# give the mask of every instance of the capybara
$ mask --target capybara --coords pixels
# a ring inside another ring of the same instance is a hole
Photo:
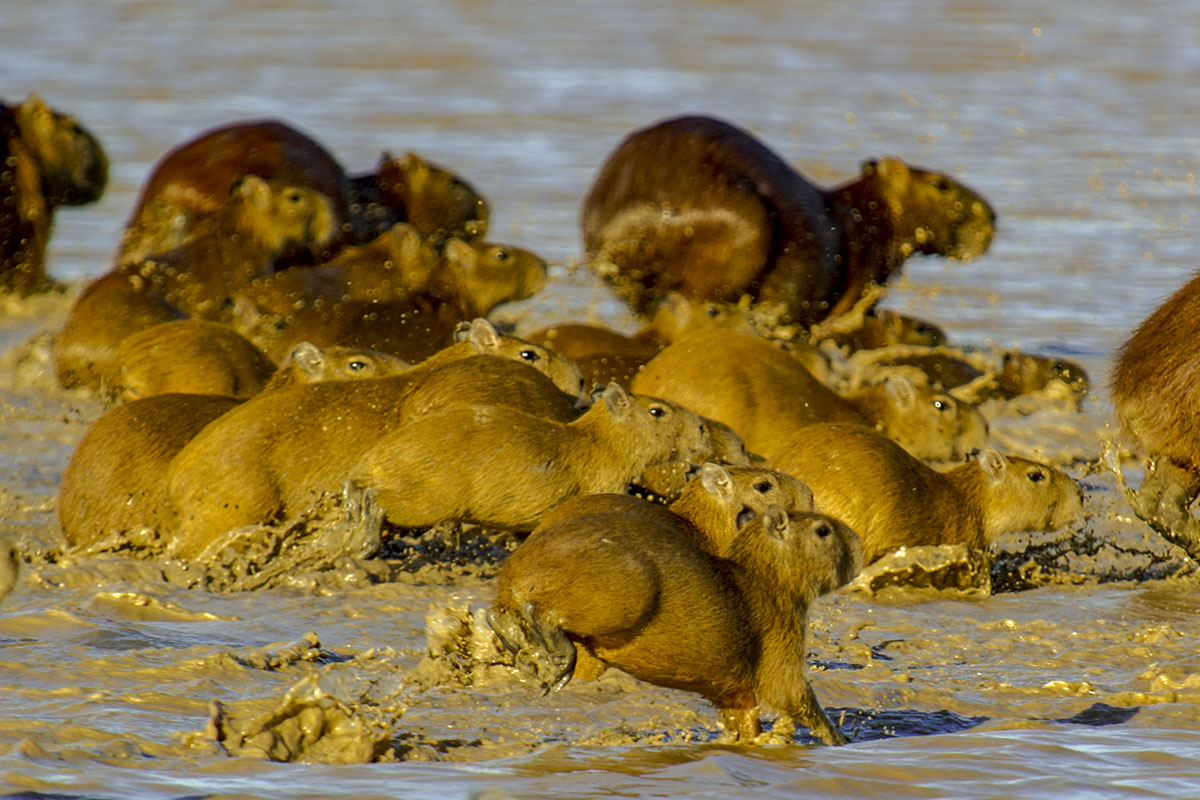
[[[369,240],[398,222],[408,222],[423,235],[442,240],[451,237],[478,239],[486,235],[489,217],[488,204],[478,192],[458,175],[411,152],[398,159],[385,152],[374,172],[351,178],[352,213],[360,241]]]
[[[1200,526],[1189,509],[1200,491],[1200,272],[1148,316],[1116,353],[1111,378],[1111,390],[1117,417],[1124,433],[1134,441],[1137,452],[1145,458],[1145,474],[1133,502],[1135,514],[1195,558],[1200,560]]]
[[[330,235],[291,242],[300,252],[281,252],[280,260],[324,261],[351,237],[348,203],[349,179],[336,159],[313,138],[278,120],[246,120],[211,129],[171,150],[157,163],[144,185],[121,242],[117,265],[137,265],[153,255],[173,251],[188,244],[196,235],[205,235],[206,222],[226,205],[232,189],[247,175],[320,193],[327,201]]]
[[[95,391],[109,392],[119,376],[119,356],[121,343],[128,337],[153,326],[187,318],[184,312],[161,297],[147,290],[146,283],[141,277],[110,272],[87,285],[74,303],[62,328],[56,336],[53,352],[58,381],[65,388],[86,388]]]
[[[158,324],[127,337],[121,345],[118,358],[120,364],[115,394],[125,401],[158,394],[177,393],[226,395],[245,398],[260,392],[276,371],[276,365],[260,350],[233,329],[214,322],[188,319]]]
[[[982,550],[1001,533],[1033,530],[1054,530],[1083,520],[1081,490],[1072,478],[1055,468],[985,448],[972,460],[942,473],[934,470],[885,437],[861,426],[838,424],[816,424],[801,429],[768,461],[771,467],[793,475],[812,489],[816,510],[844,521],[860,535],[867,564],[903,546],[959,544]]]
[[[327,198],[318,191],[247,175],[233,185],[225,205],[197,223],[187,241],[175,249],[152,254],[142,261],[122,264],[117,271],[144,278],[149,289],[190,314],[215,319],[227,314],[227,305],[236,289],[275,270],[281,257],[298,246],[321,246],[335,234],[334,223]]]
[[[379,379],[294,386],[249,399],[192,440],[171,463],[168,473],[172,505],[179,515],[176,546],[180,555],[192,558],[218,536],[235,527],[268,522],[282,514],[292,514],[306,509],[327,492],[338,492],[367,447],[405,420],[402,409],[410,391],[434,371],[461,359],[473,360],[464,370],[477,370],[484,381],[496,380],[497,367],[483,365],[488,359],[504,360],[511,371],[534,369],[550,375],[563,390],[579,393],[582,379],[575,367],[551,351],[517,338],[498,334],[484,319],[471,322],[454,344],[403,373]],[[524,399],[514,395],[510,401],[517,405]]]
[[[71,545],[91,545],[109,535],[146,528],[169,529],[174,520],[167,488],[167,470],[172,459],[205,425],[242,402],[238,398],[214,395],[169,393],[134,400],[101,416],[88,430],[75,449],[60,481],[59,516],[66,539]],[[264,394],[293,385],[323,381],[359,380],[398,373],[405,365],[383,354],[345,349],[323,351],[303,342],[263,388]]]
[[[527,540],[505,562],[498,577],[496,598],[487,619],[505,645],[517,653],[528,640],[552,655],[548,688],[559,688],[570,679],[576,656],[575,643],[604,663],[650,683],[699,693],[719,708],[727,733],[737,739],[752,739],[761,733],[758,708],[760,702],[804,723],[826,744],[842,744],[846,738],[825,714],[806,679],[807,608],[816,598],[849,582],[861,569],[862,551],[856,534],[838,521],[806,511],[790,515],[774,505],[737,532],[726,560],[709,554],[680,532],[636,512],[565,517]]]
[[[375,493],[375,502],[392,524],[404,528],[422,528],[448,521],[462,521],[505,530],[531,530],[549,509],[573,495],[625,491],[629,483],[650,465],[687,458],[707,446],[707,429],[696,415],[670,402],[628,394],[618,383],[607,385],[601,398],[573,422],[561,423],[506,407],[478,406],[422,415],[406,421],[369,447],[351,474],[353,482]],[[493,465],[479,462],[493,453],[501,460]]]
[[[271,391],[293,385],[329,380],[356,380],[389,376],[403,372],[413,366],[408,362],[391,355],[363,348],[331,347],[323,350],[308,342],[300,342],[292,348],[271,376],[263,391]]]
[[[685,115],[631,133],[603,164],[584,202],[581,219],[586,262],[638,312],[645,314],[665,291],[677,291],[698,299],[737,300],[743,293],[784,310],[792,321],[807,325],[847,312],[868,285],[885,283],[914,252],[968,260],[986,253],[994,232],[995,214],[984,198],[945,175],[915,168],[894,157],[864,161],[860,177],[830,190],[815,186],[748,132],[719,119]]]
[[[933,323],[894,311],[873,308],[862,317],[862,324],[849,330],[832,332],[826,338],[833,340],[838,346],[850,352],[866,349],[876,349],[898,345],[910,345],[937,347],[947,343],[945,332]]]
[[[39,95],[31,94],[24,102],[13,105],[0,102],[0,206],[0,290],[24,295],[48,289],[55,284],[45,270],[45,252],[51,232],[54,212],[59,206],[88,204],[100,198],[107,183],[108,159],[99,141],[72,117],[50,109]]]
[[[1000,371],[997,376],[998,386],[1004,397],[1012,397],[1046,390],[1059,384],[1069,395],[1081,400],[1088,394],[1090,386],[1088,374],[1081,365],[1064,358],[1025,353],[1017,351],[1006,351],[1002,358]]]
[[[453,238],[443,246],[442,255],[423,288],[386,301],[355,297],[354,291],[346,301],[305,308],[270,325],[240,306],[237,326],[273,357],[297,342],[307,340],[323,347],[336,345],[368,347],[417,363],[447,345],[458,323],[486,315],[499,304],[531,297],[543,288],[546,278],[546,263],[529,251],[506,245],[484,242],[467,243]]]
[[[745,333],[720,331],[688,335],[667,348],[645,365],[630,386],[637,393],[670,399],[704,416],[727,424],[740,434],[750,451],[769,458],[800,426],[819,421],[847,422],[875,428],[901,444],[918,458],[946,461],[960,458],[966,453],[986,444],[987,426],[977,409],[897,377],[844,397],[820,383],[797,360],[765,339]]]
[[[687,462],[669,462],[649,467],[635,481],[635,494],[647,493],[658,502],[670,502],[677,499],[690,479],[695,473],[697,466],[706,462],[729,466],[761,465],[766,462],[762,457],[748,452],[742,439],[731,427],[713,419],[702,417],[709,434],[710,447],[698,452]],[[602,389],[592,388],[593,395]]]

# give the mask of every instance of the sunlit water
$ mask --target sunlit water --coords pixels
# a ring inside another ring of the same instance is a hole
[[[1111,414],[1103,388],[1110,355],[1137,322],[1192,273],[1200,133],[1200,12],[1190,3],[909,2],[496,2],[184,3],[9,0],[0,16],[0,90],[9,101],[35,90],[91,127],[113,158],[111,185],[101,204],[60,212],[50,255],[51,273],[72,283],[106,270],[141,182],[158,156],[204,128],[239,118],[279,116],[318,137],[352,172],[370,169],[383,151],[416,151],[465,175],[492,202],[492,238],[532,248],[556,265],[546,294],[499,314],[529,328],[569,315],[629,328],[634,323],[585,270],[579,270],[578,207],[598,164],[627,131],[674,113],[701,111],[725,117],[754,131],[816,181],[830,185],[853,176],[862,158],[889,154],[951,174],[989,197],[1000,217],[992,252],[970,265],[914,260],[886,303],[941,323],[957,343],[1065,354],[1088,367],[1095,391],[1081,416],[1016,416],[993,424],[998,444],[1080,467],[1098,454]],[[1194,579],[1099,583],[1122,557],[1104,553],[1075,562],[1078,581],[978,600],[909,592],[875,599],[838,595],[816,608],[812,646],[816,692],[858,741],[846,748],[715,746],[715,713],[699,699],[613,676],[545,698],[517,682],[439,688],[411,697],[396,736],[415,745],[405,762],[372,765],[284,764],[228,757],[184,738],[206,728],[210,702],[278,697],[318,667],[305,661],[273,672],[245,666],[227,656],[316,631],[325,650],[344,659],[378,648],[400,673],[421,659],[426,611],[449,602],[485,603],[491,588],[484,577],[424,585],[386,584],[317,595],[283,589],[228,596],[178,589],[138,564],[53,569],[35,565],[0,610],[0,791],[107,797],[259,796],[263,797],[866,796],[871,797],[1200,796],[1200,589]],[[0,527],[31,553],[58,543],[54,510],[59,472],[99,406],[22,377],[5,376],[0,394]],[[1166,548],[1135,521],[1106,476],[1087,479],[1090,536],[1134,550]],[[1,333],[5,350],[61,323],[70,299],[44,298],[8,307]]]

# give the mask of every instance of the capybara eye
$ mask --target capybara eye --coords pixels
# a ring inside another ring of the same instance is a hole
[[[951,406],[950,402],[940,399],[936,399],[932,401],[933,407],[939,411],[945,411],[950,410]]]
[[[813,533],[819,538],[826,538],[832,535],[833,531],[829,525],[823,523],[814,528]]]
[[[945,192],[950,189],[950,185],[948,181],[944,178],[940,178],[935,181],[934,185],[938,192]]]
[[[369,365],[365,361],[356,359],[347,363],[347,368],[353,371],[360,371],[368,368]]]
[[[1071,366],[1061,361],[1056,361],[1053,366],[1053,370],[1055,373],[1063,378],[1071,378]]]
[[[649,408],[648,413],[652,416],[657,418],[665,415],[666,411],[663,407],[653,406]]]
[[[709,306],[706,311],[706,312],[709,317],[714,319],[719,317],[721,314],[721,309],[716,306]]]
[[[766,494],[772,487],[771,483],[765,481],[761,481],[754,484],[753,488],[760,493]]]
[[[505,262],[510,256],[509,252],[505,249],[501,248],[496,248],[493,252],[493,259],[498,262]]]
[[[1044,480],[1046,476],[1040,471],[1035,470],[1027,474],[1027,476],[1030,481],[1035,483]]]
[[[287,193],[287,198],[288,202],[295,204],[301,202],[301,195],[298,191],[292,190]]]
[[[537,362],[540,358],[539,354],[535,351],[527,349],[519,352],[519,356],[520,358],[529,362]]]

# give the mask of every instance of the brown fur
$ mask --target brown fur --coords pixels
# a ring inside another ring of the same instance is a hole
[[[99,142],[72,117],[52,111],[38,95],[31,95],[22,103],[10,106],[0,102],[0,277],[0,290],[25,295],[48,289],[55,285],[45,270],[45,251],[51,234],[54,212],[59,206],[88,204],[100,198],[107,183],[108,159]]]
[[[796,359],[762,338],[735,332],[712,332],[687,336],[664,350],[643,368],[631,385],[635,392],[672,400],[704,416],[725,423],[740,434],[751,451],[769,457],[800,427],[818,421],[844,422],[876,428],[900,443],[918,457],[933,460],[953,460],[986,442],[986,424],[976,410],[945,395],[913,386],[902,378],[891,378],[882,385],[866,387],[849,396],[842,396],[817,381]]]
[[[897,345],[914,345],[932,347],[942,346],[947,342],[944,330],[932,323],[893,311],[873,309],[863,317],[861,325],[851,330],[832,333],[827,337],[850,352],[866,349],[876,349]]]
[[[154,255],[183,248],[211,227],[211,217],[220,213],[235,185],[247,175],[316,192],[327,200],[331,236],[294,242],[298,250],[312,249],[313,253],[289,252],[283,256],[309,262],[328,259],[348,238],[348,180],[341,165],[316,140],[278,120],[245,120],[212,129],[169,151],[156,165],[144,185],[121,242],[117,265],[137,265]]]
[[[302,342],[294,346],[272,375],[263,391],[271,391],[294,385],[330,380],[357,380],[384,377],[401,373],[411,368],[412,364],[394,356],[364,348],[331,347],[323,350],[308,342]]]
[[[867,160],[858,179],[827,191],[812,184],[749,133],[715,118],[691,116],[667,120],[630,134],[601,167],[582,209],[582,229],[587,262],[640,313],[645,313],[665,291],[678,291],[697,299],[737,300],[743,293],[783,308],[794,320],[807,325],[848,311],[870,283],[882,284],[899,271],[906,257],[916,252],[968,259],[984,254],[991,240],[996,216],[984,198],[942,174],[916,169],[897,159]]]
[[[702,417],[709,432],[710,447],[696,454],[690,462],[671,462],[650,467],[636,481],[636,487],[646,491],[666,502],[670,502],[678,498],[694,473],[696,465],[711,462],[722,465],[741,466],[765,461],[760,457],[749,454],[740,436],[730,427],[718,421]]]
[[[398,222],[408,222],[423,235],[442,240],[451,237],[478,239],[486,235],[489,217],[488,203],[461,177],[410,152],[398,159],[384,152],[375,172],[353,178],[351,184],[356,227],[361,241],[372,238]]]
[[[559,423],[509,408],[493,406],[468,407],[414,417],[382,438],[366,451],[351,476],[356,483],[374,491],[376,502],[393,524],[408,528],[425,527],[454,519],[507,530],[531,530],[551,507],[572,495],[621,491],[649,465],[691,456],[706,445],[707,430],[693,413],[665,401],[628,394],[617,384],[610,384],[590,409],[571,423]],[[491,465],[479,462],[489,454],[501,454],[501,462]]]
[[[1087,372],[1082,366],[1064,358],[1023,353],[1018,351],[1006,351],[1003,357],[1000,372],[997,377],[999,388],[1005,397],[1012,397],[1041,391],[1057,382],[1067,389],[1070,394],[1082,400],[1088,393],[1090,384]]]
[[[56,337],[53,350],[58,380],[65,388],[83,387],[95,391],[109,391],[119,378],[121,343],[128,337],[153,326],[186,318],[186,314],[162,298],[146,290],[144,279],[111,272],[90,283],[74,303],[62,328]]]
[[[811,488],[817,509],[850,525],[862,538],[864,554],[868,564],[899,547],[961,543],[980,550],[1002,533],[1030,530],[1053,530],[1082,520],[1082,504],[1079,486],[1061,470],[986,448],[974,460],[943,473],[934,470],[885,437],[859,426],[816,424],[802,429],[770,459],[770,467],[792,474]]]
[[[253,344],[231,329],[217,323],[198,320],[181,320],[156,325],[127,337],[121,345],[118,357],[120,365],[116,393],[123,401],[167,393],[215,394],[245,398],[261,391],[275,372],[275,364]]]
[[[249,399],[189,443],[170,466],[168,477],[172,506],[179,512],[178,553],[185,557],[195,556],[213,539],[232,528],[270,521],[283,512],[289,514],[304,510],[327,492],[338,492],[365,450],[404,420],[403,407],[409,393],[423,378],[459,359],[504,359],[512,373],[531,368],[556,374],[563,366],[561,358],[540,347],[513,337],[499,335],[485,320],[475,320],[457,343],[403,373],[379,379],[294,386]],[[463,367],[491,378],[503,368],[477,361]],[[539,356],[531,362],[521,354],[533,351]],[[576,370],[573,377],[576,392],[582,379]]]
[[[713,557],[675,529],[641,514],[615,512],[567,517],[533,535],[504,563],[497,581],[497,594],[489,620],[506,641],[513,642],[514,621],[520,620],[540,634],[563,635],[601,661],[648,682],[699,693],[719,708],[728,730],[735,738],[752,738],[760,733],[757,704],[761,702],[800,719],[828,744],[845,743],[845,738],[825,716],[804,675],[807,608],[817,597],[847,583],[861,568],[861,552],[856,535],[841,523],[809,512],[790,515],[773,505],[736,535],[728,560]]]
[[[125,262],[118,269],[121,273],[143,277],[149,289],[190,314],[215,319],[228,315],[226,305],[238,288],[272,273],[281,257],[298,247],[320,247],[334,235],[334,221],[327,198],[317,191],[247,175],[234,186],[225,205],[194,225],[186,242],[173,250],[152,254],[140,262]]]

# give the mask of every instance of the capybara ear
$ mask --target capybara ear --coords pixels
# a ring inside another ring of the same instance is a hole
[[[624,415],[628,413],[632,406],[632,402],[628,394],[620,384],[614,381],[609,383],[605,388],[602,396],[605,404],[612,413],[618,415]]]
[[[873,158],[865,159],[860,163],[860,169],[863,176],[868,177],[873,175],[876,173],[878,165],[878,160]]]
[[[301,341],[291,348],[285,360],[284,364],[293,363],[307,375],[314,379],[319,378],[326,370],[328,361],[325,353],[315,345],[307,341]]]
[[[893,192],[898,194],[906,192],[911,182],[911,172],[907,164],[900,159],[885,157],[877,162],[876,170],[882,182]]]
[[[478,260],[478,252],[471,245],[457,238],[448,239],[443,248],[443,257],[450,263],[458,267],[464,272],[470,272],[475,266]]]
[[[711,462],[706,462],[700,468],[700,477],[702,485],[709,493],[719,498],[726,498],[733,495],[732,479],[728,471],[721,466]]]
[[[232,187],[231,194],[239,197],[262,210],[269,209],[271,201],[271,189],[264,179],[252,174],[248,174],[241,177]]]
[[[470,321],[467,336],[475,351],[481,354],[496,350],[500,344],[499,334],[491,323],[484,318],[480,317]]]
[[[22,132],[28,135],[35,141],[39,142],[48,140],[53,134],[54,119],[52,110],[48,107],[41,96],[32,92],[19,107],[18,114],[18,125],[22,128]]]
[[[777,505],[769,505],[764,511],[762,516],[763,522],[763,528],[767,535],[780,539],[785,539],[788,533],[789,521],[786,511],[781,507]]]
[[[991,482],[997,482],[1001,480],[1007,468],[1007,461],[1001,453],[993,448],[988,447],[981,450],[976,457],[977,463]]]
[[[670,292],[662,299],[660,309],[668,311],[675,320],[678,328],[683,329],[688,326],[692,309],[691,303],[685,295],[677,292]]]
[[[884,383],[885,391],[890,399],[901,409],[907,409],[912,407],[916,400],[916,391],[911,382],[903,376],[894,375],[888,377]]]

